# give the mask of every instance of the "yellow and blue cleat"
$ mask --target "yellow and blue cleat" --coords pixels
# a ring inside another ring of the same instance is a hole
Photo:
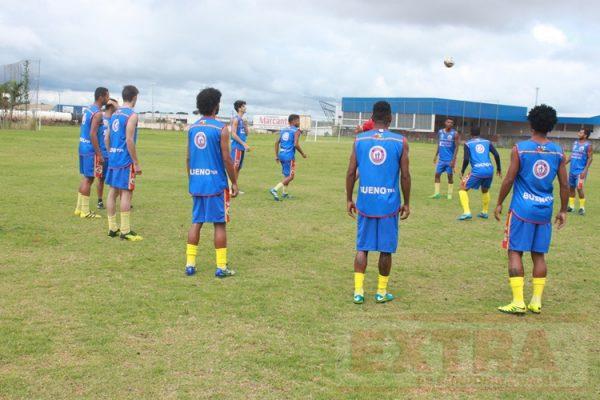
[[[79,209],[75,209],[74,211],[74,215],[76,216],[80,216],[81,214],[81,210]]]
[[[101,217],[101,215],[94,213],[96,212],[91,211],[86,214],[84,214],[81,212],[79,213],[79,217],[82,219],[100,219]]]
[[[364,302],[364,295],[359,294],[355,293],[353,299],[354,304],[363,304]]]
[[[134,241],[140,241],[144,238],[133,231],[131,231],[127,233],[122,233],[120,234],[120,238],[121,240]]]
[[[394,296],[390,293],[386,293],[385,295],[382,295],[378,293],[376,294],[375,295],[375,299],[376,303],[385,303],[394,300]]]
[[[187,264],[185,271],[185,272],[187,276],[191,276],[195,274],[196,272],[196,268],[194,266],[188,265]]]
[[[470,220],[472,219],[472,215],[470,213],[466,213],[461,215],[456,219],[460,221]]]
[[[279,201],[279,197],[276,189],[274,188],[273,188],[269,190],[269,192],[273,197],[275,201]]]
[[[479,218],[486,219],[490,218],[489,217],[488,213],[481,212],[476,216]]]
[[[215,277],[222,279],[225,278],[230,277],[235,275],[236,273],[235,271],[230,269],[227,267],[223,269],[221,268],[216,268],[215,273]]]
[[[522,315],[526,314],[526,309],[525,304],[516,304],[511,302],[510,304],[503,306],[499,306],[497,309],[501,312],[509,314]]]
[[[541,304],[530,303],[527,307],[529,310],[530,311],[536,314],[540,314],[541,312],[541,308],[542,308]]]

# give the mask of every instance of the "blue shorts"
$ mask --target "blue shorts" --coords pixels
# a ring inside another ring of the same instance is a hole
[[[389,217],[377,218],[366,217],[360,214],[358,216],[357,230],[356,249],[359,251],[375,251],[389,253],[395,253],[397,249],[398,239],[398,214]]]
[[[571,189],[583,189],[585,178],[581,178],[581,174],[569,174],[568,182]]]
[[[233,161],[234,167],[239,170],[243,169],[242,168],[245,154],[245,150],[236,149],[232,148],[231,151],[231,157]]]
[[[516,251],[525,252],[548,253],[552,234],[552,223],[538,224],[525,221],[516,216],[511,210],[507,218],[504,239],[502,245],[504,249]]]
[[[291,160],[283,161],[285,160],[280,160],[282,168],[282,173],[284,177],[293,177],[295,174],[295,160]]]
[[[484,189],[488,189],[492,186],[493,177],[485,177],[485,178],[473,176],[470,172],[463,178],[462,183],[463,186],[466,190],[483,188]]]
[[[451,166],[451,162],[449,161],[443,161],[439,160],[436,166],[436,174],[440,174],[447,173],[448,175],[452,175],[453,173],[453,169]]]
[[[112,187],[117,189],[133,191],[135,188],[135,172],[133,164],[123,167],[118,168],[114,168],[108,167],[105,179],[105,183]]]
[[[79,168],[80,174],[86,177],[90,178],[94,178],[95,174],[95,154],[89,155],[79,155]]]
[[[225,189],[222,193],[212,196],[193,196],[193,200],[192,223],[227,223],[230,219],[229,215],[230,197],[229,189]]]

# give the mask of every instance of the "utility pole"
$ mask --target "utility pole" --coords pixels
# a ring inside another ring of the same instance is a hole
[[[152,119],[152,123],[156,122],[155,121],[154,104],[154,90],[155,82],[151,83],[151,101]]]
[[[539,105],[538,104],[539,90],[541,88],[537,87],[534,89],[536,90],[535,97],[535,106]]]

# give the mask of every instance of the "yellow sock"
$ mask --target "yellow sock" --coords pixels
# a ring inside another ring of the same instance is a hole
[[[440,183],[436,182],[435,184],[434,182],[434,194],[436,194],[436,195],[440,193]]]
[[[119,228],[117,223],[117,219],[116,214],[111,216],[109,215],[107,215],[109,231],[111,231],[116,232]]]
[[[544,288],[546,280],[546,278],[536,278],[534,277],[532,281],[533,285],[533,294],[530,303],[541,306],[541,301]]]
[[[278,191],[285,186],[282,184],[284,183],[280,182],[275,186],[275,190]]]
[[[385,295],[387,292],[387,286],[389,278],[389,276],[383,276],[379,274],[378,277],[378,282],[377,293],[381,295]]]
[[[575,197],[569,197],[568,204],[570,208],[574,208],[575,206]]]
[[[579,201],[579,208],[584,209],[585,207],[585,198],[580,198]]]
[[[77,203],[75,211],[76,214],[80,213],[81,210],[82,196],[80,192],[77,192]]]
[[[354,275],[354,294],[356,295],[360,295],[364,296],[364,290],[363,286],[365,275],[364,273],[355,272]]]
[[[80,211],[81,209],[81,214],[85,216],[86,215],[90,213],[89,204],[89,196],[81,195],[81,206]]]
[[[190,266],[195,267],[196,263],[196,260],[198,245],[188,244],[186,246],[186,266]]]
[[[488,214],[489,210],[489,206],[491,198],[491,196],[489,192],[485,192],[487,193],[482,193],[482,212],[486,214]]]
[[[221,269],[225,269],[227,266],[227,248],[220,248],[215,250],[216,252],[216,262],[217,268]]]
[[[510,277],[509,280],[513,296],[513,299],[512,303],[516,305],[524,307],[524,296],[523,292],[524,286],[524,277]]]
[[[447,194],[450,196],[452,196],[453,192],[453,184],[450,184],[449,182],[448,186],[448,190]]]
[[[126,234],[130,232],[131,231],[130,222],[130,212],[122,212],[120,213],[121,221],[121,230],[122,234]]]
[[[288,187],[287,185],[283,185],[283,189],[282,192],[283,194],[287,194],[287,187]]]
[[[463,208],[463,213],[466,214],[470,214],[471,212],[469,204],[469,199],[468,192],[465,190],[459,190],[459,196],[460,202]]]

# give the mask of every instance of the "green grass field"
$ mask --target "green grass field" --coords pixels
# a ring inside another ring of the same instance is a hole
[[[0,131],[0,398],[216,399],[529,398],[597,398],[600,386],[599,337],[599,282],[600,172],[595,162],[587,184],[588,216],[569,215],[567,227],[553,235],[543,313],[519,318],[500,314],[494,308],[510,300],[504,251],[500,247],[504,225],[492,220],[455,221],[461,211],[458,200],[431,200],[434,146],[411,142],[412,201],[410,218],[401,224],[399,252],[394,256],[389,290],[398,297],[392,304],[374,305],[377,272],[375,255],[371,256],[366,279],[367,302],[361,306],[352,304],[355,222],[345,214],[344,180],[351,142],[332,139],[302,143],[310,158],[297,161],[297,178],[290,187],[294,199],[276,204],[266,191],[280,179],[280,170],[273,160],[273,136],[253,136],[239,184],[246,194],[232,201],[232,221],[228,228],[230,265],[239,272],[234,279],[215,280],[211,226],[203,228],[198,259],[199,274],[191,278],[184,275],[186,237],[191,214],[185,167],[185,137],[184,133],[141,131],[137,148],[143,168],[134,197],[133,228],[146,239],[135,244],[106,237],[106,220],[81,220],[73,216],[79,179],[77,161],[78,128],[53,127],[38,132]],[[471,192],[472,210],[479,213],[480,194]],[[492,206],[500,186],[497,178],[492,189]],[[530,278],[526,279],[526,299],[531,295]],[[531,273],[531,262],[526,258],[526,277]],[[505,167],[509,152],[501,152]]]

